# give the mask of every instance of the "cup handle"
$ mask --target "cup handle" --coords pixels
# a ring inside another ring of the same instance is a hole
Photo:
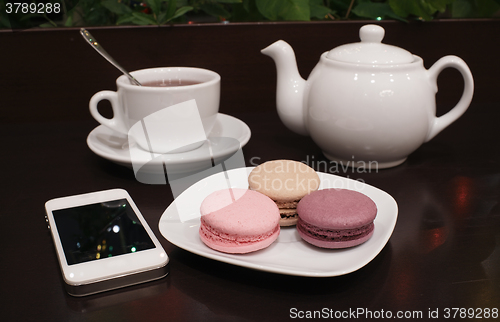
[[[127,134],[128,132],[127,128],[123,120],[123,116],[119,104],[118,93],[111,91],[101,91],[93,95],[89,103],[89,107],[91,115],[100,123],[105,126],[115,131],[123,134]],[[101,100],[106,100],[110,101],[113,113],[113,118],[109,119],[102,116],[99,112],[97,108],[98,104]]]
[[[451,55],[440,58],[428,71],[429,79],[436,93],[437,91],[437,79],[442,70],[449,67],[457,69],[462,75],[464,82],[464,91],[457,105],[445,114],[439,117],[435,117],[431,120],[431,124],[429,132],[426,138],[425,142],[429,141],[445,128],[458,119],[466,111],[470,104],[473,96],[474,88],[474,83],[472,75],[468,66],[462,59],[456,56]]]

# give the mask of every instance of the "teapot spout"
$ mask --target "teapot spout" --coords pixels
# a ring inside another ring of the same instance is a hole
[[[276,101],[278,114],[282,122],[291,130],[302,135],[308,135],[305,123],[303,101],[305,86],[306,81],[301,77],[298,71],[295,55],[291,46],[283,40],[280,40],[261,50],[262,53],[272,58],[276,64],[277,74],[277,88]]]

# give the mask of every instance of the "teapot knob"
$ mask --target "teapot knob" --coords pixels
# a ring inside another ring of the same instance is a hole
[[[359,32],[361,41],[363,42],[372,43],[381,43],[382,39],[384,38],[385,32],[384,28],[381,27],[377,25],[369,24],[361,27]]]

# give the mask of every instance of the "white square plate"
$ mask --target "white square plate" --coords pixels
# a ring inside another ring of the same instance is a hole
[[[226,175],[221,172],[199,181],[184,191],[164,212],[159,223],[159,230],[166,239],[173,244],[192,253],[208,258],[235,265],[270,272],[289,275],[317,277],[327,277],[343,275],[355,271],[364,266],[374,259],[384,247],[392,235],[397,220],[398,212],[397,202],[388,193],[359,181],[345,178],[335,175],[318,172],[321,182],[320,189],[331,188],[341,188],[359,191],[369,197],[376,203],[378,211],[377,216],[374,222],[375,226],[374,234],[367,242],[351,248],[332,250],[315,247],[303,241],[296,231],[295,227],[282,227],[278,239],[266,249],[246,254],[227,254],[213,250],[205,245],[199,237],[200,216],[199,211],[201,203],[210,193],[223,188],[226,183]],[[192,212],[196,218],[185,222],[181,221],[175,204],[183,204],[182,212]],[[241,175],[247,176],[253,168],[240,168],[228,171],[228,176]],[[231,186],[237,188],[249,188],[241,180]]]

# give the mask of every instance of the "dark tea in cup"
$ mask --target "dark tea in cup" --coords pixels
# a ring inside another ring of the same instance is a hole
[[[143,81],[142,86],[156,87],[170,87],[183,86],[199,84],[202,82],[198,81],[190,80],[175,79],[171,79],[169,80],[157,80],[144,82]]]

